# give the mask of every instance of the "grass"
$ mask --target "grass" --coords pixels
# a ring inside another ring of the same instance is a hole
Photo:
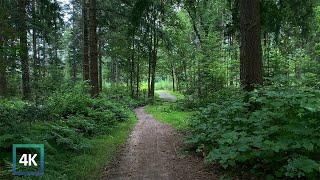
[[[172,90],[172,81],[168,80],[162,80],[155,83],[155,89],[158,90],[164,90],[168,89]]]
[[[88,153],[73,157],[71,160],[69,168],[69,174],[68,179],[98,179],[101,177],[101,173],[103,169],[110,161],[120,145],[124,144],[127,139],[129,134],[131,131],[137,120],[133,112],[130,117],[129,121],[121,123],[115,128],[112,130],[110,135],[100,136],[89,141],[89,144],[91,144],[92,148]]]
[[[0,180],[2,177],[10,179],[98,179],[100,178],[104,168],[110,161],[120,146],[120,145],[124,144],[127,139],[129,134],[137,121],[137,119],[132,111],[130,111],[129,119],[127,121],[119,123],[116,127],[112,129],[108,135],[103,135],[91,138],[86,141],[90,146],[89,150],[82,152],[77,152],[79,153],[64,150],[60,148],[52,148],[49,144],[45,144],[45,169],[44,174],[41,178],[37,177],[13,177],[8,174],[9,176],[2,176],[0,171]],[[32,133],[40,134],[45,128],[46,123],[39,123],[34,124],[32,128]],[[5,159],[7,162],[11,162],[11,154],[0,154],[1,159]],[[7,173],[11,171],[8,169]]]
[[[154,118],[164,123],[166,123],[174,127],[175,129],[183,131],[188,130],[188,125],[189,119],[192,115],[195,112],[187,112],[179,110],[176,109],[174,103],[164,102],[162,103],[156,103],[152,105],[148,105],[146,108],[146,112],[153,115]]]

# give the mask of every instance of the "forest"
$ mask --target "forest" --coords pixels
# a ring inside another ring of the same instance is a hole
[[[17,176],[13,171],[26,171],[26,167],[16,164],[12,159],[13,144],[43,144],[45,151],[44,172],[41,179],[280,179],[320,179],[320,0],[101,0],[0,0],[0,179],[21,179],[27,176]],[[31,148],[26,152],[36,152]],[[113,164],[118,161],[119,167]]]

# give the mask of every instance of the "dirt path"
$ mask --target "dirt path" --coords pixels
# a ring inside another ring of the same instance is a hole
[[[177,99],[177,98],[169,93],[160,91],[158,94],[159,94],[159,98],[163,99],[163,100],[175,102]]]
[[[207,170],[203,165],[202,160],[194,157],[181,155],[180,151],[182,144],[182,136],[169,126],[157,121],[150,115],[146,114],[143,107],[135,109],[135,111],[139,120],[137,124],[129,138],[127,143],[114,161],[106,170],[105,174],[101,179],[138,179],[136,180],[145,179],[181,179],[186,180],[203,179],[207,180],[210,179],[217,179],[217,177],[212,174],[207,172]]]

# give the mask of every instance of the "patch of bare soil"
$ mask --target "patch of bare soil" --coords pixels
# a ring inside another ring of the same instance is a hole
[[[211,179],[218,179],[218,177],[207,169],[203,164],[202,159],[189,155],[182,155],[181,152],[183,136],[168,125],[158,122],[150,115],[146,114],[143,107],[135,109],[135,111],[139,120],[131,135],[127,143],[119,153],[113,162],[107,167],[102,179],[157,179],[180,179],[189,180],[202,179],[206,180]]]

